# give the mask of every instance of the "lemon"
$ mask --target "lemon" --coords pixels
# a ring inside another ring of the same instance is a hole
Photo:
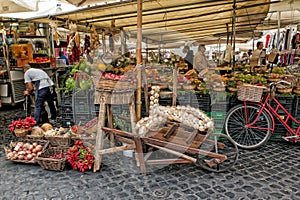
[[[101,71],[105,71],[106,69],[106,65],[102,63],[99,63],[98,65],[98,69]]]

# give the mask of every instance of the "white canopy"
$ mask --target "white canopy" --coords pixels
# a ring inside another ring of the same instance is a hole
[[[35,11],[38,9],[37,4],[38,0],[1,0],[0,5],[0,12],[1,14],[6,13],[11,13],[24,12]]]

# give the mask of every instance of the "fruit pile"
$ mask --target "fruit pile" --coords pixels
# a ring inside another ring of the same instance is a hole
[[[50,63],[51,62],[49,58],[41,57],[36,57],[35,59],[30,62],[35,63]]]
[[[56,153],[52,155],[49,156],[49,158],[54,159],[63,159],[67,157],[67,153],[61,152],[60,153]]]

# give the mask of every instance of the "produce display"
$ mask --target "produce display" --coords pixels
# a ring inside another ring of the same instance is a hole
[[[50,63],[51,62],[49,58],[41,57],[36,57],[35,59],[30,62],[37,63]]]
[[[48,158],[55,159],[63,159],[67,157],[67,153],[61,152],[60,153],[56,153],[48,156]]]
[[[68,161],[71,165],[73,169],[74,170],[78,170],[84,173],[85,171],[90,170],[92,169],[94,162],[95,159],[90,150],[85,146],[81,140],[77,140],[71,148],[69,149],[68,154]]]
[[[214,125],[213,121],[203,112],[201,110],[188,106],[172,106],[174,107],[166,106],[168,107],[163,106],[159,106],[158,100],[159,96],[159,90],[160,92],[159,86],[152,86],[150,101],[150,113],[149,117],[142,118],[141,120],[137,122],[136,128],[138,134],[142,136],[146,136],[148,132],[152,131],[156,131],[160,128],[165,124],[167,120],[179,122],[192,128],[197,129],[202,132],[207,131],[213,129]]]
[[[90,48],[91,50],[94,49],[99,45],[100,45],[99,39],[99,35],[96,30],[94,26],[91,26],[90,30],[91,34],[90,38],[91,38],[90,44]]]
[[[10,148],[4,147],[6,154],[6,158],[10,160],[16,160],[33,162],[36,157],[40,154],[42,153],[44,146],[43,146],[37,142],[25,142],[19,141],[21,142],[12,142],[9,144]]]

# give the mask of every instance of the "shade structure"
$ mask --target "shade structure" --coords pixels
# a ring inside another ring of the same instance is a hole
[[[150,0],[143,0],[143,41],[154,44],[180,43],[178,41],[194,41],[198,42],[215,41],[220,39],[225,40],[227,35],[231,35],[232,25],[233,1],[229,0],[221,0],[217,1],[209,0],[162,0],[158,1]],[[73,12],[61,13],[56,15],[44,16],[31,20],[43,22],[49,22],[49,19],[64,23],[67,19],[75,22],[84,29],[85,26],[92,24],[96,26],[99,31],[104,30],[113,31],[121,28],[127,32],[134,38],[137,31],[137,2],[134,0],[129,1],[115,2],[86,8],[82,8]],[[247,40],[252,38],[257,25],[262,23],[267,15],[271,4],[276,3],[276,1],[266,0],[255,0],[251,1],[245,0],[236,0],[236,40],[242,39]],[[112,23],[115,26],[112,28]]]
[[[74,5],[79,7],[82,6],[91,5],[99,3],[110,2],[112,2],[112,0],[106,1],[108,0],[64,0],[67,2]]]
[[[0,3],[0,12],[1,14],[10,13],[26,12],[35,11],[39,8],[37,6],[38,0],[1,0]]]

